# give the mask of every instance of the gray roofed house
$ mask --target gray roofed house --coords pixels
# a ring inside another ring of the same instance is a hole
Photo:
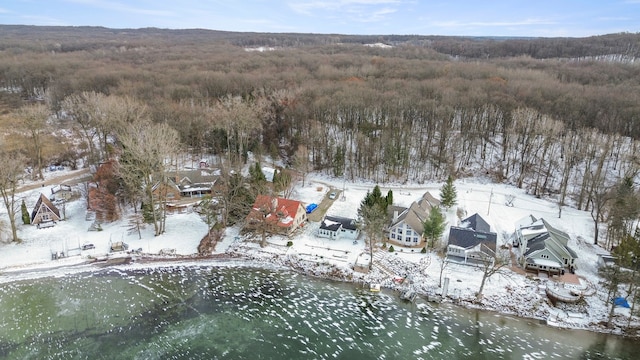
[[[463,259],[466,264],[469,260],[479,260],[492,259],[495,257],[497,234],[490,231],[490,225],[477,213],[463,220],[460,226],[451,227],[449,233],[449,237],[447,249],[447,257]]]
[[[554,273],[563,273],[566,267],[573,272],[576,266],[575,262],[578,257],[576,253],[568,247],[568,243],[570,239],[568,234],[554,227],[543,219],[539,219],[528,225],[522,224],[516,229],[513,242],[519,244],[518,262],[526,269]]]
[[[346,238],[356,240],[359,235],[359,230],[355,219],[332,216],[326,216],[322,221],[318,230],[318,237],[321,237],[333,239]]]
[[[427,192],[417,201],[412,203],[409,208],[403,208],[395,206],[390,207],[389,212],[392,212],[392,221],[388,228],[388,235],[389,242],[399,245],[413,247],[418,247],[423,246],[423,239],[422,235],[424,230],[423,222],[428,218],[431,208],[440,204],[440,202]]]
[[[422,197],[418,202],[422,208],[430,208],[439,206],[441,202],[430,194],[430,192],[425,192]]]
[[[207,194],[211,194],[214,185],[219,176],[215,175],[212,172],[201,169],[196,170],[190,170],[167,174],[177,186],[180,192],[180,196],[185,197],[201,197]]]
[[[490,231],[490,225],[477,213],[463,220],[462,221],[462,225],[468,224],[468,226],[461,226],[464,227],[469,228],[474,230],[478,232],[482,232],[489,233]]]

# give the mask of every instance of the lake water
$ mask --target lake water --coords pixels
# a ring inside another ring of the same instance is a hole
[[[554,329],[533,321],[418,301],[414,304],[403,302],[393,293],[372,293],[355,285],[325,281],[286,271],[231,266],[171,267],[127,271],[115,269],[19,282],[0,284],[0,358],[7,359],[450,359],[637,359],[640,352],[640,342],[595,333]]]

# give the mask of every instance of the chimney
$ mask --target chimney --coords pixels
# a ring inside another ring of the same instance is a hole
[[[397,220],[399,213],[398,215],[398,210],[394,210],[393,215],[393,221]]]

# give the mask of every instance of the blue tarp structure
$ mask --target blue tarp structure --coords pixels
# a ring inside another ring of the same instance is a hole
[[[306,213],[308,214],[312,212],[316,209],[318,205],[314,203],[309,204],[306,208]]]
[[[620,306],[626,308],[630,308],[630,306],[625,298],[619,297],[614,299],[614,305],[616,306]]]

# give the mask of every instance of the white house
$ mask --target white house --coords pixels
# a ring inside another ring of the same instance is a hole
[[[342,238],[351,239],[357,239],[359,235],[359,231],[355,219],[331,216],[326,216],[322,221],[318,230],[318,237],[333,239],[338,239]]]
[[[555,273],[563,273],[565,268],[572,272],[575,270],[576,264],[577,254],[568,247],[569,235],[555,228],[543,219],[536,219],[532,216],[528,217],[532,222],[526,226],[526,222],[521,222],[516,229],[514,239],[514,247],[519,248],[518,257],[518,261],[525,269]]]
[[[398,245],[412,247],[418,247],[423,246],[423,239],[422,235],[424,230],[423,223],[428,217],[432,207],[439,206],[440,202],[436,199],[427,191],[418,201],[412,203],[409,208],[405,208],[393,207],[389,210],[393,212],[392,221],[388,228],[387,234],[389,242]]]

